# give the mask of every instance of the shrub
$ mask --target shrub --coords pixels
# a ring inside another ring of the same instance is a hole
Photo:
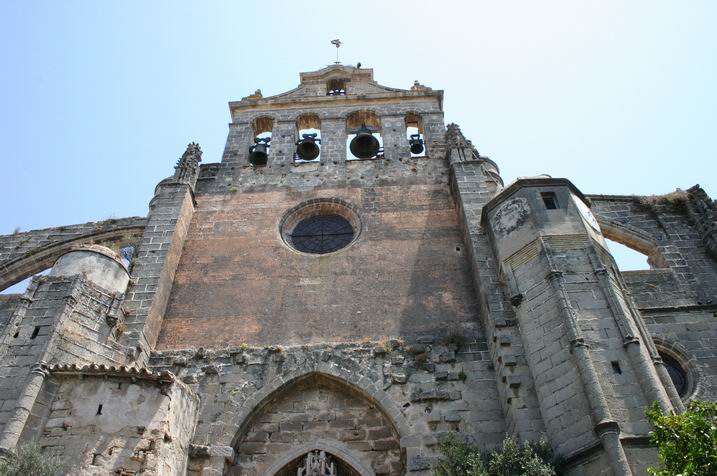
[[[0,460],[0,476],[56,476],[61,474],[61,463],[57,457],[43,453],[42,448],[35,442],[18,447],[16,453],[7,455],[7,461]]]
[[[684,413],[677,415],[673,413],[666,415],[662,413],[656,402],[646,412],[647,417],[654,427],[650,441],[658,446],[660,467],[647,469],[649,473],[656,476],[699,476],[717,474],[717,403],[694,400],[689,404],[688,408]]]
[[[444,458],[434,469],[434,473],[438,476],[555,476],[556,470],[553,461],[551,448],[545,439],[535,442],[518,443],[513,437],[506,437],[500,447],[490,452],[485,452],[467,444],[454,433],[450,433],[439,443],[439,448]]]

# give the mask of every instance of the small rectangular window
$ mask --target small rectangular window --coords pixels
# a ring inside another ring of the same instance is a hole
[[[554,192],[541,192],[541,196],[546,207],[546,209],[552,210],[553,209],[558,209],[559,207],[558,203],[557,198]]]

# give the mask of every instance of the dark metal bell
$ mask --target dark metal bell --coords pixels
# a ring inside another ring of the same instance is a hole
[[[316,144],[321,142],[321,139],[316,139],[317,133],[313,133],[311,134],[302,134],[302,139],[297,142],[297,153],[301,160],[306,161],[310,161],[316,159],[320,153],[320,147]]]
[[[370,129],[363,124],[362,127],[358,130],[356,135],[352,140],[350,144],[350,151],[356,158],[365,159],[376,156],[379,150],[380,146],[378,139],[372,135],[372,133]]]
[[[410,150],[412,154],[416,155],[421,154],[424,150],[424,141],[420,138],[420,134],[411,134],[409,140]]]
[[[269,145],[268,145],[272,138],[263,138],[261,139],[255,139],[256,144],[249,148],[249,161],[252,165],[257,166],[266,166],[268,159],[268,151]]]

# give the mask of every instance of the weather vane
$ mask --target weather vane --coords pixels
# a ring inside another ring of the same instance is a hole
[[[337,49],[336,52],[336,60],[335,64],[340,64],[338,50],[342,43],[341,42],[339,39],[335,39],[331,41],[331,44],[335,45]]]

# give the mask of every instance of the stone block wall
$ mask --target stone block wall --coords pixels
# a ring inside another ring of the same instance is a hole
[[[590,195],[593,211],[600,221],[605,235],[648,255],[654,269],[623,272],[621,275],[642,315],[644,321],[659,349],[680,363],[688,375],[689,389],[685,399],[697,398],[714,399],[716,394],[715,353],[717,322],[715,315],[717,308],[717,263],[706,245],[713,236],[708,233],[714,220],[713,205],[698,185],[685,192],[678,191],[664,196],[644,197]]]
[[[701,232],[694,224],[700,217],[690,213],[691,194],[684,192],[676,192],[665,196],[648,197],[591,195],[592,211],[599,218],[605,236],[646,254],[655,269],[655,278],[647,278],[650,272],[642,272],[639,277],[651,279],[654,292],[647,291],[643,280],[627,280],[635,282],[633,295],[640,308],[712,304],[717,303],[717,262],[708,254]]]
[[[20,303],[21,295],[14,294],[12,295],[0,295],[0,336],[3,333],[5,328],[13,315],[15,310]]]
[[[504,421],[495,385],[495,375],[486,343],[479,340],[460,341],[457,335],[442,342],[426,336],[409,345],[395,339],[376,343],[257,348],[231,348],[226,350],[172,351],[155,352],[150,362],[154,369],[169,369],[183,379],[203,400],[193,445],[198,449],[190,459],[190,474],[222,474],[223,470],[252,474],[275,464],[298,448],[310,450],[311,442],[321,441],[331,448],[354,455],[379,474],[427,473],[436,456],[438,439],[447,431],[458,431],[472,442],[486,448],[499,444],[505,433]]]
[[[545,430],[533,381],[527,362],[524,347],[506,285],[500,277],[499,265],[492,248],[486,230],[481,224],[482,208],[503,188],[497,167],[492,161],[473,156],[472,146],[466,142],[457,126],[451,125],[453,138],[449,142],[449,153],[451,157],[451,187],[459,212],[464,242],[468,250],[468,258],[471,268],[473,285],[480,300],[481,320],[497,375],[496,385],[498,390],[508,432],[520,438],[537,439]]]
[[[692,399],[717,400],[717,310],[713,309],[676,310],[671,311],[663,309],[655,312],[643,312],[643,318],[660,351],[666,352],[680,363],[687,372],[688,380],[688,393],[684,399]]]
[[[176,182],[172,179],[167,179],[158,185],[155,196],[150,204],[150,211],[141,241],[137,249],[131,284],[127,291],[123,306],[126,316],[128,330],[122,343],[135,349],[133,358],[145,363],[151,348],[156,344],[169,296],[171,292],[176,270],[180,259],[194,210],[193,192],[191,186]]]
[[[119,368],[59,366],[53,368],[51,376],[46,382],[33,413],[40,416],[32,432],[46,451],[51,451],[63,461],[68,475],[140,475],[165,476],[185,474],[189,442],[193,434],[199,400],[183,383],[177,382],[168,374],[156,375]]]
[[[292,386],[291,390],[283,393],[252,416],[237,446],[236,474],[261,475],[270,467],[275,465],[283,454],[291,454],[291,450],[321,440],[342,442],[348,450],[352,450],[374,468],[377,474],[402,474],[404,469],[400,451],[400,438],[388,419],[370,402],[358,395],[354,395],[343,385],[327,377],[318,375],[301,380]]]
[[[72,278],[50,277],[35,278],[13,314],[2,336],[0,347],[2,362],[0,366],[0,401],[0,425],[4,425],[15,406],[16,401],[24,387],[32,366],[40,361],[49,363],[104,364],[112,365],[123,364],[126,359],[126,349],[117,342],[117,315],[121,296],[111,295],[84,280],[80,275]]]

